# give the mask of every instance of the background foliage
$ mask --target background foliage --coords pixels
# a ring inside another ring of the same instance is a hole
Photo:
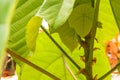
[[[85,80],[85,76],[82,74],[80,74],[78,68],[71,61],[54,43],[49,37],[50,34],[54,39],[63,49],[67,54],[71,58],[75,61],[75,63],[81,67],[81,69],[85,68],[85,65],[81,58],[79,57],[84,55],[84,49],[79,47],[82,46],[78,44],[78,40],[77,35],[78,35],[83,39],[90,31],[94,22],[95,8],[93,8],[93,2],[94,0],[44,0],[46,1],[40,0],[16,0],[16,7],[11,22],[12,23],[7,26],[10,26],[10,33],[8,39],[7,48],[23,57],[28,59],[32,62],[44,69],[53,74],[62,80]],[[118,32],[118,29],[116,23],[117,22],[119,28],[119,9],[119,1],[117,0],[110,0],[110,4],[108,0],[100,0],[100,4],[98,20],[100,28],[97,28],[96,39],[99,41],[95,41],[94,47],[101,49],[99,50],[95,50],[93,54],[97,61],[96,62],[93,66],[93,76],[97,75],[98,79],[100,77],[108,71],[110,70],[110,67],[107,59],[105,53],[105,43],[109,40],[113,38]],[[44,74],[39,72],[31,67],[25,64],[23,66],[23,63],[19,60],[15,58],[14,59],[18,64],[17,70],[19,75],[20,68],[19,67],[23,67],[22,72],[21,79],[24,80],[52,80],[52,79]],[[1,35],[0,45],[1,49],[0,50],[0,55],[3,55],[3,51],[6,47],[4,46],[6,42],[7,38],[6,36],[8,28],[2,26],[7,24],[8,23],[3,21],[7,19],[5,18],[1,16],[6,13],[5,17],[8,15],[7,11],[3,11],[3,12],[0,16],[0,37]],[[41,26],[41,22],[41,18],[43,18],[48,22],[49,26],[48,35],[43,31],[38,34],[39,30],[39,26]],[[30,23],[30,19],[34,17],[32,16],[38,16],[38,19],[34,20]],[[111,75],[104,79],[106,80],[110,80]],[[0,8],[0,12],[3,9],[1,4]],[[6,6],[9,4],[4,4],[4,8]],[[12,1],[11,2],[7,1],[10,5]],[[40,21],[36,22],[39,18]],[[1,0],[0,3],[3,1],[5,0]],[[71,74],[73,73],[74,75]]]

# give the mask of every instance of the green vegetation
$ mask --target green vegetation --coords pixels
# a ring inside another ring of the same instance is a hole
[[[105,54],[105,42],[113,38],[119,32],[120,26],[120,0],[15,0],[1,0],[0,3],[0,38],[0,69],[2,66],[3,59],[7,50],[7,52],[10,53],[18,65],[17,70],[19,77],[19,79],[24,80],[80,80],[110,80],[111,76],[110,74],[112,71],[110,68],[109,63]],[[48,22],[49,26],[49,30],[46,30],[42,24],[41,26],[42,19],[44,19]],[[39,33],[39,29],[40,27],[43,31]],[[118,64],[115,68],[119,67],[119,62]]]

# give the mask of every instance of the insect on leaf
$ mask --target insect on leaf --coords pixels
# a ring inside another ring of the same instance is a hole
[[[40,27],[42,22],[42,18],[38,16],[33,16],[28,23],[26,27],[27,31],[26,29],[26,41],[28,48],[32,51],[36,50],[35,49],[36,43],[36,39],[38,34],[39,28]]]

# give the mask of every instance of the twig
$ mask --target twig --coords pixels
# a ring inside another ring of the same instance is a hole
[[[77,80],[76,76],[74,74],[66,62],[65,57],[64,59],[64,55],[63,58],[64,64],[67,69],[70,73],[74,79],[75,80]]]
[[[46,34],[52,41],[63,53],[72,63],[76,66],[79,71],[81,69],[79,65],[67,54],[64,50],[53,38],[46,30],[42,25],[41,27],[42,29]]]
[[[7,48],[7,52],[12,56],[16,58],[30,66],[39,71],[46,75],[55,80],[61,80],[59,78],[47,71],[36,65],[24,58],[19,55],[8,49]]]
[[[100,0],[97,0],[96,3],[94,15],[93,23],[92,28],[89,34],[87,34],[89,35],[85,37],[85,41],[86,43],[89,47],[90,48],[86,47],[84,49],[85,53],[85,57],[86,61],[85,64],[85,68],[88,74],[88,76],[86,76],[87,80],[92,80],[93,79],[92,70],[93,56],[93,51],[94,43],[94,39],[96,34],[97,26],[98,15],[99,9]]]

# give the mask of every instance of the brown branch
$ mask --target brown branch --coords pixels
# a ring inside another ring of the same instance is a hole
[[[46,75],[55,80],[61,80],[59,78],[47,71],[36,65],[24,58],[19,55],[8,49],[7,48],[7,52],[12,56],[16,58],[30,66],[39,71]]]

